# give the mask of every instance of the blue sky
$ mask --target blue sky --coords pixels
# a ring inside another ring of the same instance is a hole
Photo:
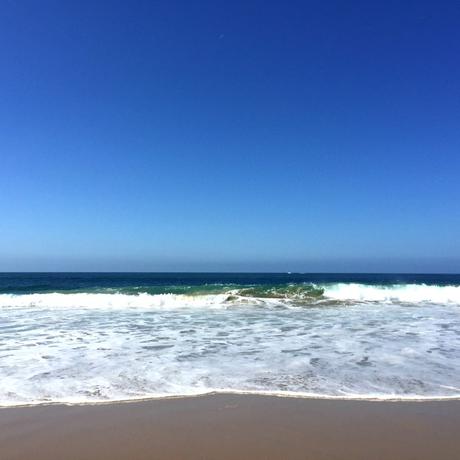
[[[275,2],[183,1],[18,1],[3,2],[0,19],[0,270],[172,270],[460,272],[460,6],[459,2],[388,1],[384,2],[306,1]]]

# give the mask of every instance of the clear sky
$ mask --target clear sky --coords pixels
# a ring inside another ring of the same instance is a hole
[[[0,270],[123,270],[366,271],[460,272],[460,3],[456,1],[143,1],[86,1],[13,0],[2,2],[0,13]]]

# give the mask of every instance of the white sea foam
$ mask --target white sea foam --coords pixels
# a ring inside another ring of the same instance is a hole
[[[156,309],[206,307],[217,307],[225,303],[229,294],[205,295],[197,296],[170,294],[149,294],[145,293],[133,294],[114,293],[110,294],[98,293],[39,293],[35,294],[24,294],[20,295],[10,294],[0,294],[0,308],[29,308],[33,307],[37,308],[54,309],[85,308],[103,308],[112,309],[149,308]]]
[[[357,302],[404,303],[420,304],[424,303],[460,305],[460,286],[442,286],[413,284],[380,286],[348,283],[338,283],[316,286],[324,290],[323,296],[317,297],[311,297],[307,289],[301,296],[298,291],[280,298],[271,298],[267,294],[260,298],[246,295],[244,289],[230,289],[226,292],[215,294],[188,295],[184,294],[150,294],[141,292],[137,294],[116,293],[56,293],[12,294],[0,294],[0,308],[34,308],[57,309],[79,308],[114,309],[171,309],[194,308],[225,308],[231,305],[247,304],[260,305],[291,305],[293,300],[298,305],[299,300],[303,300],[305,305],[314,304],[322,300]]]
[[[340,300],[346,300],[378,302],[394,302],[417,303],[424,302],[444,304],[447,303],[460,304],[460,286],[443,286],[414,284],[381,286],[346,283],[340,283],[327,286],[325,292],[325,296],[331,299]]]
[[[374,286],[355,284],[332,284],[323,286],[323,296],[294,293],[282,298],[255,298],[247,295],[252,290],[234,289],[217,294],[193,295],[172,294],[82,293],[0,294],[0,406],[57,402],[82,403],[199,394],[222,391],[319,397],[379,399],[431,399],[460,397],[460,295],[458,286],[436,286],[414,285]]]

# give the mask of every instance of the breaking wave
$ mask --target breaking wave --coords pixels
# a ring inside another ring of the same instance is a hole
[[[222,392],[269,394],[330,398],[398,400],[421,399],[460,398],[460,282],[442,285],[442,279],[440,285],[410,283],[320,282],[256,284],[247,283],[159,285],[99,286],[81,287],[76,283],[50,285],[0,293],[0,406],[64,402],[92,403]]]
[[[205,287],[171,287],[151,288],[135,287],[120,289],[104,289],[93,292],[61,292],[18,294],[0,294],[0,308],[32,308],[111,308],[115,309],[130,308],[163,309],[190,308],[223,308],[240,304],[267,305],[315,305],[325,303],[393,303],[418,304],[423,303],[460,305],[460,286],[456,285],[441,286],[420,284],[382,285],[371,285],[352,283],[319,284],[296,284],[269,286],[225,286],[213,285]]]

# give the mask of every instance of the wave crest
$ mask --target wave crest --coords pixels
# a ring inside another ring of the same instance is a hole
[[[13,294],[0,294],[0,308],[14,307],[59,308],[112,308],[116,309],[133,308],[167,309],[184,308],[225,308],[231,305],[283,305],[287,306],[314,305],[325,303],[406,303],[460,304],[460,286],[441,286],[412,284],[402,285],[371,285],[348,283],[338,283],[326,285],[303,284],[297,285],[263,286],[246,286],[234,287],[224,286],[207,291],[199,290],[182,293],[156,293],[142,292],[140,287],[137,292],[121,292],[112,290],[104,292],[92,292]]]
[[[419,284],[393,285],[367,285],[351,283],[338,283],[328,287],[324,296],[334,300],[366,302],[396,302],[411,303],[460,304],[460,286],[442,286]]]
[[[218,306],[224,304],[228,297],[226,294],[193,296],[177,294],[157,294],[153,295],[148,293],[130,294],[115,293],[111,294],[97,293],[51,293],[41,294],[27,294],[23,295],[5,294],[0,294],[0,308],[5,307],[14,307],[25,308],[29,307],[48,308],[111,308],[115,309],[134,308],[148,308],[159,309],[163,308],[206,307]]]

